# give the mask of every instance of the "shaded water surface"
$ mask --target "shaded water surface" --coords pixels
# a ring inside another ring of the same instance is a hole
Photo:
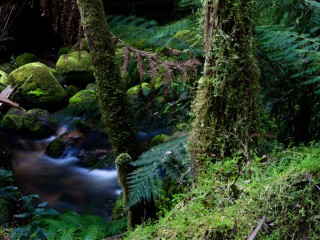
[[[36,140],[24,139],[20,137],[11,137],[7,139],[8,145],[12,147],[14,158],[13,163],[18,186],[24,195],[33,194],[40,194],[40,200],[49,202],[49,207],[53,208],[61,212],[71,209],[79,213],[84,213],[88,210],[92,213],[98,214],[109,219],[113,204],[120,192],[120,188],[117,181],[117,175],[115,167],[110,167],[103,169],[96,169],[92,170],[82,167],[78,158],[76,157],[77,149],[69,148],[62,158],[52,158],[45,154],[45,150],[49,143],[56,138],[53,136],[47,139]]]

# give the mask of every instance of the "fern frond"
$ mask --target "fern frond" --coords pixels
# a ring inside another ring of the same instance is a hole
[[[314,77],[302,83],[306,85],[311,84],[319,83],[320,81],[320,76],[315,76],[317,77]]]
[[[265,53],[269,59],[280,64],[290,68],[293,73],[290,78],[309,78],[313,75],[318,75],[320,71],[318,64],[320,60],[320,52],[317,50],[320,49],[320,38],[316,37],[312,37],[308,34],[298,34],[293,27],[286,27],[282,25],[264,25],[257,27],[257,32],[259,36],[259,40],[258,42],[260,47]],[[310,84],[313,81],[309,81]]]
[[[128,67],[131,54],[131,53],[130,49],[126,46],[124,46],[123,49],[124,54],[123,55],[123,64],[121,68],[121,74],[123,78],[126,72]]]
[[[312,0],[259,0],[259,6],[261,15],[268,19],[272,21],[272,24],[279,24],[281,23],[287,26],[296,26],[299,33],[306,32],[311,33],[310,29],[319,26],[320,22],[320,6],[319,2]]]
[[[167,37],[171,37],[179,31],[180,31],[184,29],[189,29],[195,24],[188,18],[184,18],[186,19],[182,19],[173,23],[171,23],[161,28],[150,40],[152,42],[156,42]]]
[[[87,240],[103,239],[105,236],[105,230],[107,226],[107,222],[101,217],[96,215],[88,215],[80,216],[79,214],[72,212],[67,212],[62,214],[56,219],[43,219],[42,221],[45,227],[45,232],[49,239],[63,239],[67,240],[74,239],[89,239]]]
[[[155,199],[156,194],[161,188],[161,178],[164,173],[170,176],[177,180],[186,170],[186,162],[185,164],[186,155],[185,146],[188,136],[188,135],[184,133],[167,140],[163,143],[152,148],[148,151],[142,154],[137,161],[132,162],[132,165],[138,168],[128,176],[129,193],[129,205],[134,205],[142,201],[150,201],[151,199]]]
[[[143,77],[144,77],[146,73],[145,66],[142,55],[141,56],[140,52],[136,51],[135,54],[137,61],[137,67],[139,74],[141,82],[143,81]]]
[[[107,226],[105,232],[106,236],[113,236],[120,233],[125,232],[123,231],[127,228],[127,224],[128,220],[126,216],[125,218],[120,218],[122,219],[112,221],[107,223]]]

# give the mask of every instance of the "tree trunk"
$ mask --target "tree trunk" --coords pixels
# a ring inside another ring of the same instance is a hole
[[[134,159],[136,159],[140,153],[136,138],[133,122],[133,115],[130,109],[126,94],[125,89],[121,82],[120,70],[116,63],[114,42],[106,22],[103,8],[103,4],[101,0],[79,0],[77,1],[85,34],[88,41],[89,46],[95,71],[95,76],[98,88],[100,107],[104,122],[106,123],[108,136],[110,140],[115,153],[118,154],[126,152]]]
[[[100,108],[105,124],[106,122],[108,136],[115,152],[119,156],[127,156],[125,157],[120,157],[117,162],[118,178],[122,188],[126,203],[128,204],[128,194],[127,177],[129,173],[133,171],[133,167],[128,160],[137,159],[141,152],[137,140],[133,122],[133,117],[124,87],[121,83],[120,69],[116,62],[115,55],[115,48],[113,40],[105,19],[102,0],[76,0],[79,8],[83,27],[89,46],[95,71],[95,76],[98,88]],[[132,227],[149,218],[155,218],[155,211],[154,202],[143,203],[128,207],[128,226]],[[121,159],[127,159],[123,162]],[[125,153],[130,155],[123,155]]]
[[[225,157],[238,155],[242,159],[248,159],[251,136],[257,129],[259,121],[259,74],[255,54],[254,24],[253,13],[254,0],[207,0],[205,7],[205,61],[204,76],[199,80],[197,95],[192,107],[195,118],[190,140],[190,144],[191,152],[194,164],[194,175],[197,177],[205,167],[207,162],[215,162]]]

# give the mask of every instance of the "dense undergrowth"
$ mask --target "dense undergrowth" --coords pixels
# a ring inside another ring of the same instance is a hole
[[[154,224],[145,223],[126,235],[126,239],[241,239],[247,239],[257,226],[259,221],[263,223],[254,239],[320,239],[319,206],[320,196],[320,167],[319,162],[320,144],[312,144],[308,146],[302,146],[284,149],[277,149],[269,156],[254,159],[250,163],[243,167],[240,175],[237,179],[236,160],[231,159],[207,166],[207,171],[192,190],[175,197],[176,206]]]

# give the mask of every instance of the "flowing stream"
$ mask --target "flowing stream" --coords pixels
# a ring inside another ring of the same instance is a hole
[[[103,169],[97,169],[91,170],[81,166],[80,161],[76,156],[77,149],[69,148],[62,158],[52,158],[45,154],[45,150],[49,143],[58,136],[53,136],[49,138],[36,140],[32,139],[26,139],[16,136],[7,136],[7,144],[12,147],[14,163],[13,164],[16,175],[17,185],[24,195],[35,194],[39,194],[41,202],[47,201],[49,207],[53,208],[61,212],[68,210],[72,210],[81,214],[89,212],[100,215],[109,220],[113,204],[121,191],[117,179],[117,173],[114,166]]]

